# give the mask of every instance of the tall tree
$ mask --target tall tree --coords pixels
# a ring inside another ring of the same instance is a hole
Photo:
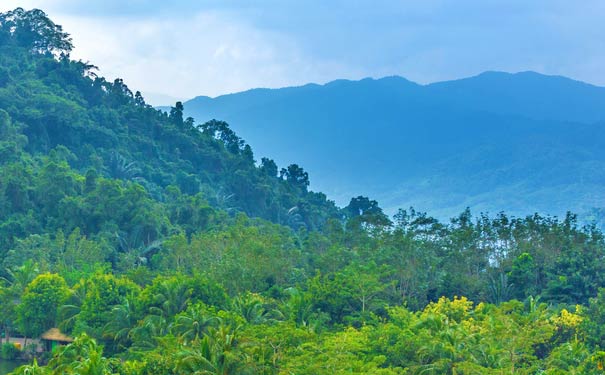
[[[68,55],[71,51],[73,47],[72,40],[69,34],[65,33],[60,25],[55,24],[41,9],[34,9],[26,12],[23,8],[16,8],[15,10],[3,13],[0,13],[0,29],[3,33],[7,33],[20,45],[25,46],[38,53],[50,53],[58,56],[63,54]]]

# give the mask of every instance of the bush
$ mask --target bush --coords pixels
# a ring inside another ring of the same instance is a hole
[[[8,360],[12,360],[16,358],[19,354],[19,349],[12,343],[4,343],[2,346],[0,353],[0,357],[3,359]]]

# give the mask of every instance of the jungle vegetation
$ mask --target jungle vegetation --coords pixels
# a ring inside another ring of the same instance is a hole
[[[17,9],[0,15],[0,324],[4,339],[18,334],[33,339],[54,326],[75,338],[73,343],[37,357],[13,374],[572,374],[602,374],[605,357],[605,240],[597,227],[580,225],[571,212],[563,218],[535,215],[516,219],[505,214],[473,216],[468,209],[445,223],[413,209],[400,210],[393,218],[386,217],[376,201],[364,196],[353,197],[347,207],[339,208],[323,194],[309,191],[309,175],[296,163],[281,169],[270,159],[255,160],[252,149],[223,122],[216,120],[201,124],[183,116],[183,105],[178,103],[168,112],[156,111],[119,79],[111,83],[96,75],[93,64],[70,59],[71,38],[42,11]],[[34,355],[30,347],[17,354],[4,342],[3,355]]]

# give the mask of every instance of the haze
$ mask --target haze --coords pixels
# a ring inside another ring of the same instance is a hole
[[[597,0],[583,1],[581,7],[574,1],[378,1],[304,1],[266,1],[253,5],[246,1],[139,1],[95,0],[91,1],[59,0],[10,1],[2,1],[0,10],[5,11],[18,6],[42,9],[73,36],[76,47],[73,57],[92,62],[101,68],[100,73],[110,79],[120,76],[134,89],[141,90],[148,101],[157,106],[200,95],[215,96],[256,87],[283,87],[313,82],[322,83],[339,78],[353,79],[399,75],[421,83],[471,76],[487,70],[515,72],[528,70],[566,76],[599,85],[605,85],[602,69],[605,64],[605,28],[601,27],[605,14],[605,3]]]

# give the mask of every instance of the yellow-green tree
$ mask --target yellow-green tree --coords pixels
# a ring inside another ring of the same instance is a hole
[[[56,274],[45,273],[38,276],[27,286],[19,304],[17,308],[17,322],[21,332],[27,336],[32,337],[36,337],[48,329],[56,326],[58,308],[65,302],[69,295],[70,291],[64,279],[60,276]]]

